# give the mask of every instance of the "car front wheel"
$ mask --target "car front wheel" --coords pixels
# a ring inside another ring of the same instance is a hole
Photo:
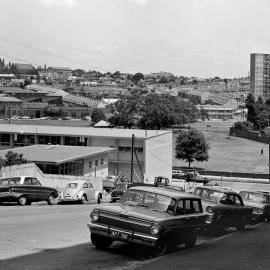
[[[93,245],[99,249],[105,249],[109,247],[113,242],[113,239],[111,239],[107,237],[92,233],[91,234],[91,241]]]
[[[87,200],[85,195],[83,195],[81,199],[81,204],[86,204],[86,202]]]
[[[23,196],[19,197],[18,201],[19,205],[23,206],[27,204],[27,200],[26,196]]]
[[[48,199],[47,201],[49,205],[53,205],[54,203],[54,196],[51,194]]]

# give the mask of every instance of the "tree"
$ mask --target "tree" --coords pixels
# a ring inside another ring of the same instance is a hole
[[[85,71],[81,69],[76,69],[72,71],[72,75],[74,76],[81,77],[85,74]]]
[[[175,158],[184,160],[189,163],[189,169],[190,167],[190,163],[195,161],[207,161],[209,157],[208,152],[209,146],[205,139],[204,134],[199,131],[193,128],[192,129],[188,129],[188,131],[180,130],[176,140],[175,153]]]
[[[106,120],[106,117],[103,111],[99,109],[95,108],[92,112],[91,116],[91,120],[93,124],[95,124],[102,120]]]
[[[256,112],[255,100],[252,94],[248,94],[248,95],[245,101],[246,108],[248,109],[247,116],[247,121],[248,121],[254,124],[256,122],[257,110]]]
[[[137,84],[140,80],[144,80],[144,75],[141,73],[136,73],[132,78],[133,83]]]
[[[117,126],[122,126],[125,128],[131,128],[135,123],[135,119],[138,111],[141,105],[140,104],[140,99],[138,96],[134,95],[135,96],[120,99],[115,103],[111,105],[109,109],[112,114],[112,115],[108,120],[112,125]]]
[[[5,166],[10,166],[14,165],[23,164],[28,162],[27,159],[23,158],[23,154],[14,152],[10,150],[6,153],[4,160],[1,156],[0,159],[0,167]]]

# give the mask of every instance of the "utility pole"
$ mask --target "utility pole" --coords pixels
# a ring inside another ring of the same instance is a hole
[[[270,183],[270,134],[268,137],[268,142],[269,150],[268,155],[269,153],[269,185]]]
[[[132,134],[132,139],[131,154],[131,178],[130,179],[132,184],[133,182],[133,160],[134,146],[134,134]]]

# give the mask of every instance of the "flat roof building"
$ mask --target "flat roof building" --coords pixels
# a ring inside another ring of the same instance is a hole
[[[155,177],[161,175],[171,179],[172,161],[172,132],[164,130],[149,130],[127,129],[105,128],[100,129],[87,127],[54,126],[36,125],[28,125],[0,124],[0,149],[27,146],[37,144],[65,145],[89,147],[109,147],[116,150],[108,154],[108,167],[109,173],[117,175],[121,173],[130,179],[131,178],[132,142],[132,135],[134,135],[133,174],[134,181],[142,181],[152,183]]]
[[[107,147],[91,147],[75,146],[53,145],[42,145],[36,144],[36,145],[14,148],[12,150],[14,153],[23,154],[23,158],[27,159],[27,161],[35,163],[39,167],[43,173],[48,174],[74,175],[79,176],[90,176],[95,177],[108,175],[108,154],[114,151],[114,149]],[[10,149],[0,150],[0,157],[4,158],[6,154]]]

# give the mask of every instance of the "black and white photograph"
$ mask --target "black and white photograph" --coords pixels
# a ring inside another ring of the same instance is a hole
[[[0,0],[0,270],[252,270],[268,270],[270,266],[270,35],[270,1],[266,0]]]

